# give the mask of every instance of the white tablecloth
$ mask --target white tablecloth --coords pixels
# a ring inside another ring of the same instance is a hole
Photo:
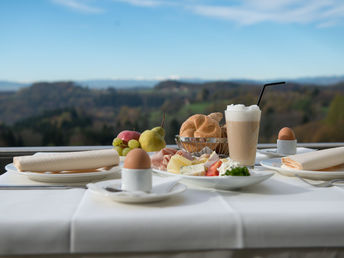
[[[0,255],[11,254],[26,254],[49,253],[68,253],[70,250],[70,222],[83,195],[84,190],[80,189],[73,189],[71,190],[32,190],[26,191],[22,190],[18,191],[12,190],[8,191],[4,190],[0,190]]]
[[[315,188],[305,184],[298,179],[275,174],[272,178],[260,184],[245,188],[240,191],[217,191],[191,187],[181,195],[162,202],[137,205],[116,203],[81,189],[69,190],[40,190],[20,191],[14,190],[0,191],[0,255],[10,254],[97,253],[190,251],[197,250],[221,250],[225,249],[240,250],[244,248],[281,248],[344,247],[344,192],[343,187]],[[0,177],[0,184],[31,184],[35,183],[25,177],[8,172]],[[265,158],[258,154],[258,159]]]
[[[178,197],[159,203],[154,203],[142,205],[125,204],[117,203],[92,193],[88,191],[81,202],[72,222],[72,252],[86,253],[93,252],[127,252],[175,250],[193,250],[216,249],[235,248],[241,246],[241,231],[239,217],[224,201],[219,193],[201,190],[189,189]]]

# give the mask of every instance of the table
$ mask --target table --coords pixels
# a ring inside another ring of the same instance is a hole
[[[272,178],[260,184],[245,188],[240,191],[218,191],[190,186],[187,191],[166,201],[142,205],[132,205],[113,202],[82,189],[60,190],[14,190],[0,191],[0,255],[23,254],[28,255],[43,254],[47,255],[62,254],[66,256],[79,257],[96,254],[107,257],[249,257],[255,256],[265,257],[344,257],[344,185],[328,188],[315,188],[304,183],[298,179],[275,174]],[[0,176],[0,184],[41,184],[30,180],[25,177],[8,172]],[[262,155],[257,155],[258,160],[266,158]]]

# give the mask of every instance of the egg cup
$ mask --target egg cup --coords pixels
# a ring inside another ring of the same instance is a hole
[[[147,192],[151,192],[152,188],[152,169],[134,169],[122,168],[122,173],[121,171],[122,179],[122,190],[128,191],[131,192],[138,191]]]
[[[297,142],[297,140],[281,140],[277,139],[277,153],[288,155],[291,155],[296,154]]]

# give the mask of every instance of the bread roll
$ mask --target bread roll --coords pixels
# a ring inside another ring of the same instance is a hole
[[[220,122],[223,118],[223,114],[220,112],[214,112],[216,113],[212,113],[207,116],[215,120],[219,123],[220,123]]]
[[[218,122],[212,118],[208,116],[200,114],[196,114],[188,118],[182,125],[180,129],[180,136],[187,137],[196,137],[217,138],[221,137],[221,129]],[[186,150],[190,152],[197,152],[201,150],[206,146],[214,150],[218,144],[216,143],[184,143],[183,145]]]
[[[221,137],[221,129],[218,122],[215,120],[205,115],[200,114],[196,114],[188,118],[181,126],[179,135],[185,137],[213,137],[217,138]]]

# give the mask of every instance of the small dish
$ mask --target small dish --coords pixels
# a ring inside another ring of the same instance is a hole
[[[297,175],[304,178],[316,180],[323,180],[340,179],[344,178],[344,169],[342,170],[319,171],[302,170],[292,169],[281,167],[282,165],[281,158],[276,158],[272,159],[269,159],[261,161],[260,163],[263,167],[274,170],[285,176],[295,176]]]
[[[152,190],[150,193],[140,192],[139,191],[135,192],[129,192],[125,191],[119,192],[111,192],[104,189],[109,186],[119,189],[121,188],[121,179],[115,180],[110,180],[102,181],[94,183],[87,184],[88,189],[93,193],[97,194],[110,199],[114,201],[125,203],[147,203],[160,201],[164,200],[181,193],[185,191],[188,188],[183,184],[179,183],[174,180],[167,180],[161,179],[164,183],[156,185],[153,178],[153,184]],[[166,187],[166,191],[161,191],[161,185],[166,184],[172,183],[172,187]]]
[[[17,170],[13,163],[11,163],[7,165],[6,164],[5,169],[10,172],[15,173],[19,175],[26,176],[30,179],[35,181],[53,183],[71,183],[84,182],[88,182],[105,178],[107,176],[111,175],[116,174],[120,175],[121,167],[119,166],[115,166],[107,170],[104,168],[98,169],[98,171],[87,172],[77,173],[63,173],[41,172],[22,172]]]
[[[286,154],[278,153],[276,148],[271,148],[267,149],[257,149],[257,152],[264,154],[270,157],[280,157],[289,156]],[[299,154],[309,152],[315,151],[318,149],[313,149],[301,147],[298,147],[296,151],[296,154]]]

